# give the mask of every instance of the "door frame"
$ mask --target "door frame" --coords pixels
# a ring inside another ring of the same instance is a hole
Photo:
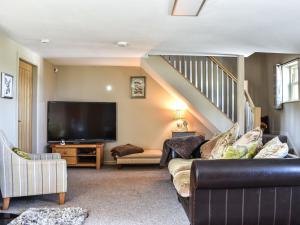
[[[37,129],[37,124],[36,119],[34,120],[33,118],[38,118],[36,117],[37,113],[37,86],[37,73],[38,69],[37,66],[24,59],[20,57],[19,59],[18,57],[18,68],[17,85],[17,90],[18,90],[16,94],[17,98],[17,135],[18,146],[20,145],[19,140],[19,111],[20,107],[19,102],[19,91],[20,79],[19,81],[20,75],[20,62],[23,62],[32,66],[32,88],[31,107],[31,146],[30,153],[35,151],[34,150],[36,149],[36,145]]]

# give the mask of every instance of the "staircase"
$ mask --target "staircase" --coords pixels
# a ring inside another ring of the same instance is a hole
[[[233,74],[214,57],[210,56],[183,56],[166,55],[162,56],[151,56],[142,59],[141,64],[142,68],[164,87],[168,91],[177,97],[183,97],[194,115],[210,130],[214,133],[225,130],[232,126],[237,120],[237,77]],[[254,111],[255,107],[250,97],[249,93],[245,91],[245,113],[247,116],[245,119],[245,126],[247,130],[254,127],[258,116],[260,121],[260,115],[254,115]]]
[[[202,94],[223,113],[235,123],[237,119],[236,108],[236,92],[237,80],[235,76],[225,68],[222,64],[218,62],[216,58],[208,56],[163,56],[164,59],[172,66],[189,82]]]

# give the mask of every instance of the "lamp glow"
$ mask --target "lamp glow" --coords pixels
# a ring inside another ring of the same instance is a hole
[[[188,131],[188,123],[185,119],[185,112],[187,108],[187,106],[183,101],[179,100],[177,100],[172,106],[172,107],[175,112],[175,117],[174,115],[176,122],[177,130],[180,131]]]
[[[111,91],[112,90],[112,86],[111,85],[107,85],[106,88],[107,91]]]

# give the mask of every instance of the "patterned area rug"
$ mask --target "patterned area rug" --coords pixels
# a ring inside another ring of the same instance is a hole
[[[79,207],[71,207],[69,208],[31,208],[22,213],[22,214],[11,222],[10,221],[9,225],[82,225],[87,217],[88,215],[87,210],[83,209]]]

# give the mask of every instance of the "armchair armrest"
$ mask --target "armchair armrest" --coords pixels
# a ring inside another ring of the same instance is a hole
[[[67,167],[66,160],[62,159],[58,159],[54,160],[53,159],[45,160],[27,160],[13,154],[11,160],[6,160],[2,166],[3,170],[1,170],[2,178],[0,182],[2,195],[4,197],[14,197],[34,195],[56,193],[62,193],[67,191]]]
[[[61,155],[58,153],[41,153],[39,154],[29,154],[32,160],[52,160],[61,159]]]
[[[191,189],[214,189],[243,188],[262,187],[285,186],[300,186],[300,159],[253,159],[249,160],[196,160],[192,162],[191,177]]]

